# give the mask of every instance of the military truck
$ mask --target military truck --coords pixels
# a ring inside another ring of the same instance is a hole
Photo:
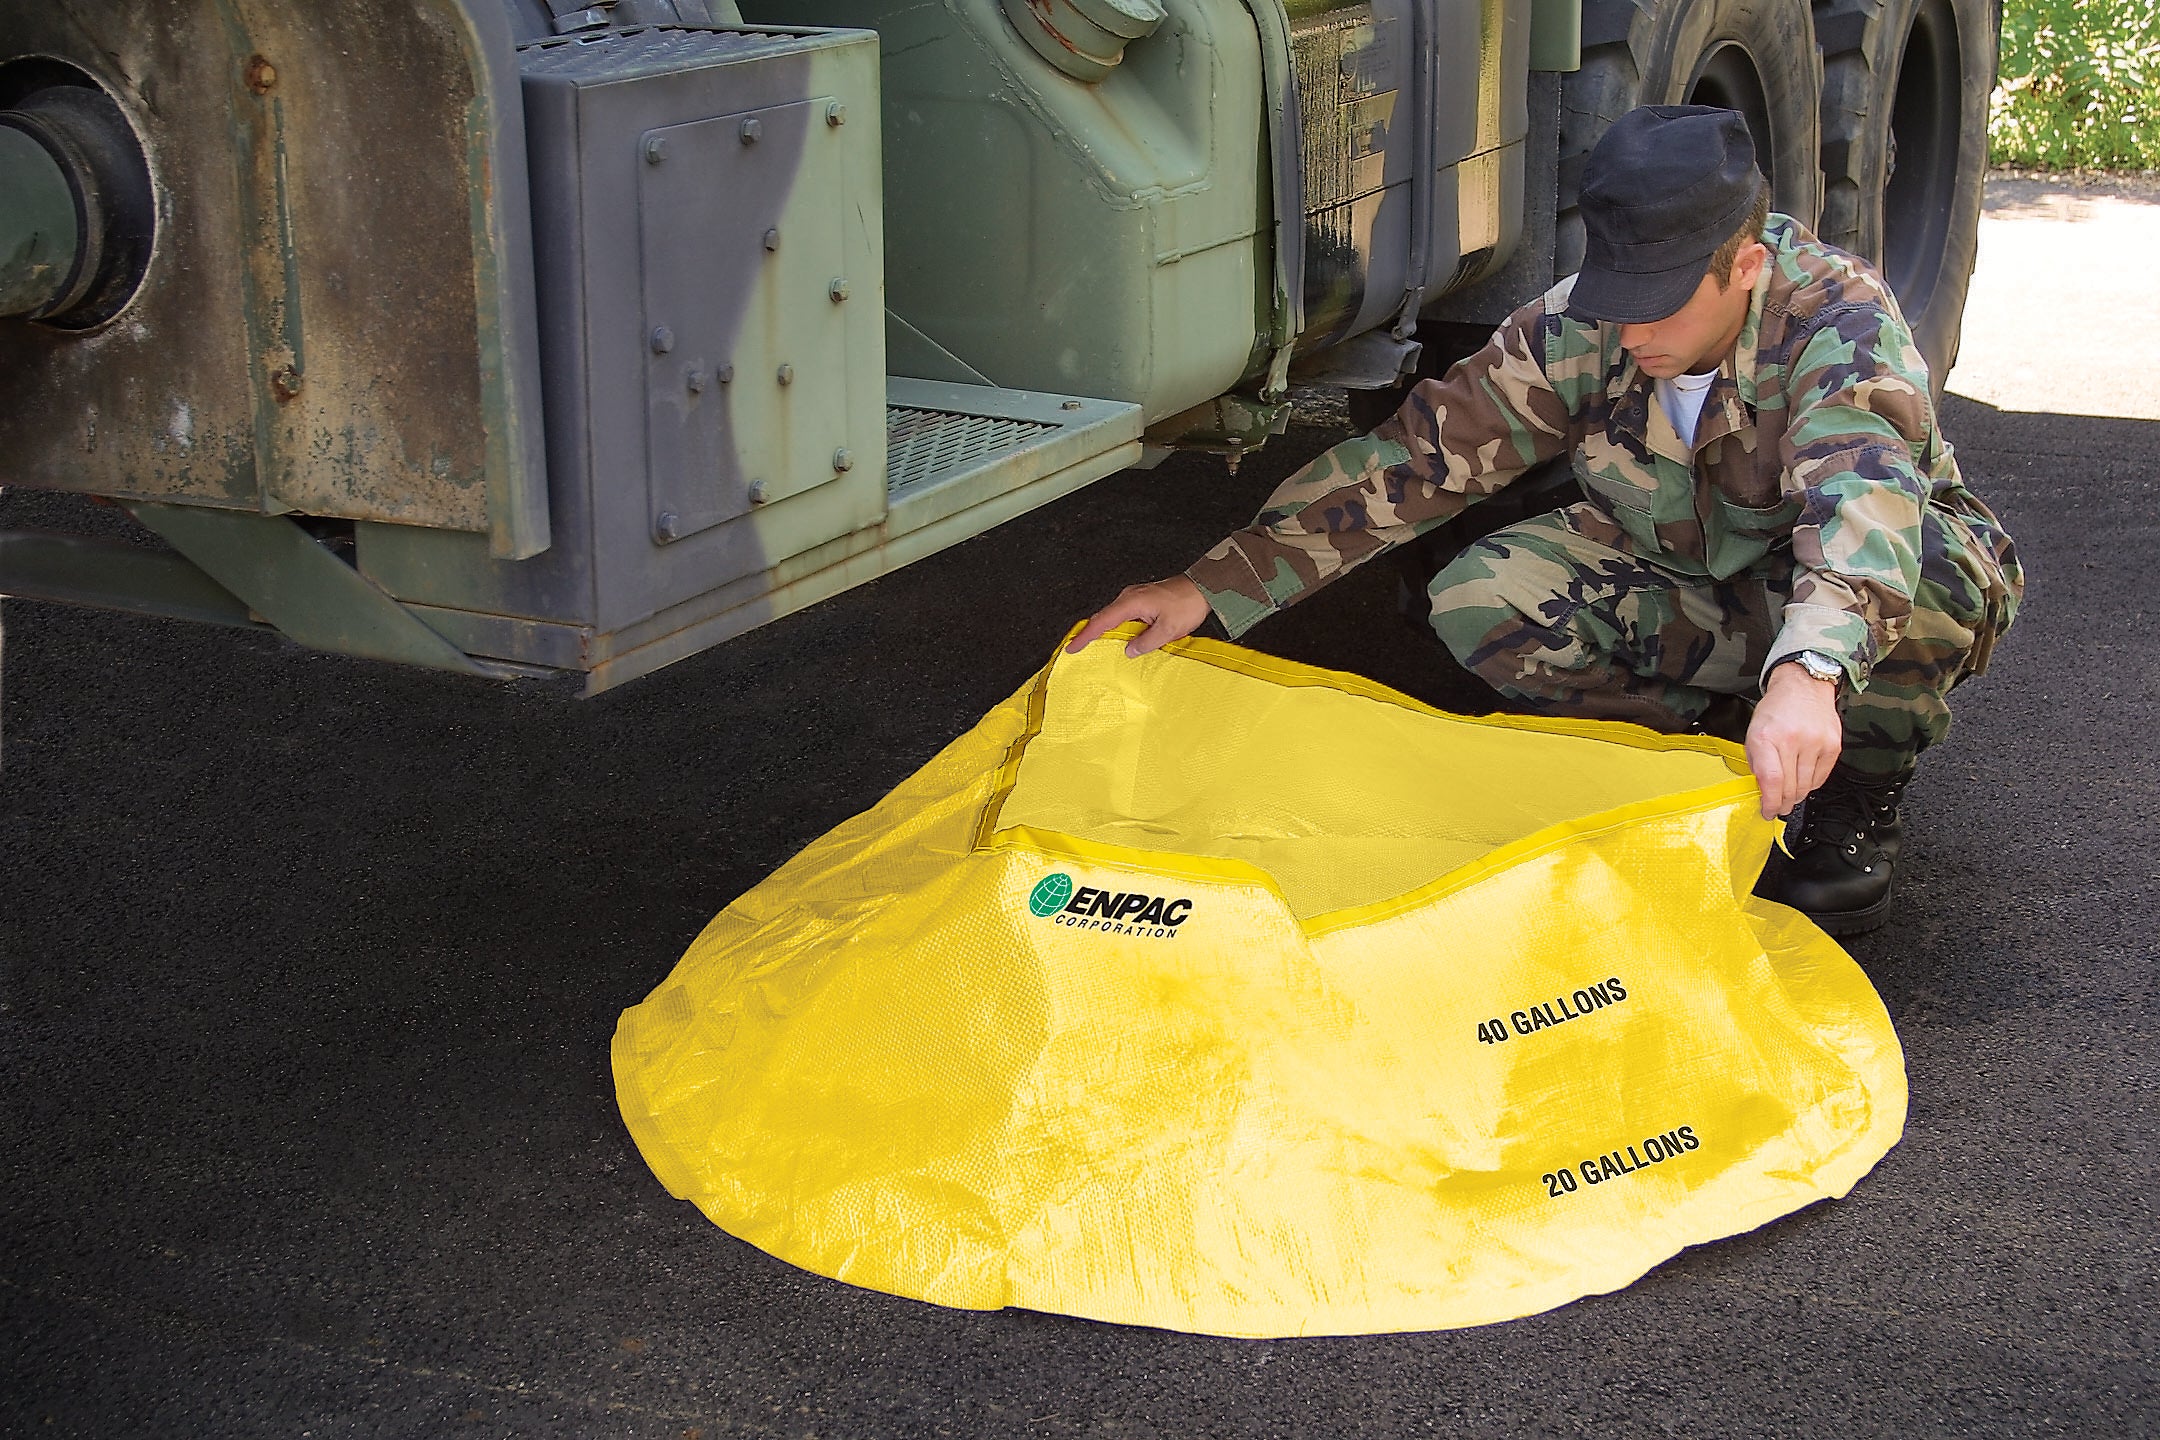
[[[1574,196],[1583,156],[1612,118],[1640,101],[1704,100],[1745,114],[1780,208],[1883,265],[1938,376],[1951,366],[1973,254],[2000,14],[1975,0],[1483,0],[740,0],[0,0],[0,484],[104,497],[159,537],[21,529],[0,534],[0,594],[276,629],[316,647],[489,676],[574,675],[589,694],[620,683],[1000,523],[1110,473],[1195,447],[1236,459],[1282,428],[1292,385],[1341,385],[1370,419],[1581,260]]]

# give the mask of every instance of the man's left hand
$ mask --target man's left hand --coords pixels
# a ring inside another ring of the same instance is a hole
[[[1800,664],[1780,664],[1771,671],[1747,732],[1745,752],[1762,794],[1762,815],[1767,819],[1787,814],[1828,779],[1842,749],[1842,725],[1837,706],[1837,682],[1813,678]]]

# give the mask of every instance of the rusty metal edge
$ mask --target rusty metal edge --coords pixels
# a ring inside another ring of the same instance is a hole
[[[547,550],[551,542],[540,384],[540,355],[521,82],[508,16],[500,5],[437,0],[463,26],[478,85],[467,125],[483,404],[483,414],[503,417],[501,426],[490,426],[486,442],[491,555],[498,559],[525,559]]]

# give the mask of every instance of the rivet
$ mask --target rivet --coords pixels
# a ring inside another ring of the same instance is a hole
[[[843,278],[836,278],[829,284],[828,293],[831,300],[835,303],[844,302],[849,296],[850,292],[848,282]]]
[[[854,461],[850,450],[844,446],[835,450],[832,460],[832,466],[835,471],[845,473],[853,468]]]
[[[648,164],[657,165],[663,162],[666,157],[666,142],[664,137],[652,136],[647,139],[644,149],[644,156]]]
[[[666,354],[674,348],[675,338],[670,328],[664,325],[655,328],[651,333],[649,343],[654,354]]]
[[[748,499],[752,505],[762,505],[768,502],[769,492],[766,482],[762,480],[758,480],[751,483],[748,489]]]
[[[693,394],[700,394],[707,388],[708,380],[707,374],[702,367],[693,368],[687,373],[686,380],[687,389]]]
[[[762,123],[757,117],[744,119],[739,130],[740,142],[747,145],[756,143],[762,136]]]
[[[304,387],[304,377],[295,367],[287,366],[279,369],[271,375],[271,384],[278,401],[288,401],[297,397]]]
[[[1062,402],[1060,408],[1067,411],[1076,411],[1082,408],[1082,402],[1075,399],[1069,399]]]
[[[791,385],[795,377],[794,367],[790,364],[784,363],[777,368],[776,376],[778,383],[783,386]]]
[[[266,94],[277,83],[277,73],[274,65],[258,53],[250,57],[244,72],[245,84],[256,95]]]
[[[724,363],[718,367],[716,374],[720,383],[725,384],[731,383],[734,377],[735,371],[732,363]]]
[[[656,537],[663,542],[673,541],[678,537],[680,521],[675,512],[663,511],[655,518],[654,529]]]
[[[838,127],[845,124],[847,116],[847,106],[843,103],[836,101],[829,104],[826,111],[826,123],[832,127]]]
[[[777,228],[771,228],[764,233],[763,240],[764,248],[768,251],[777,251],[780,244],[780,234]]]

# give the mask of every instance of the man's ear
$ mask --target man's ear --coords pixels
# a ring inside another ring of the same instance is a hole
[[[1769,257],[1767,247],[1758,241],[1752,241],[1740,248],[1735,257],[1732,273],[1733,282],[1742,288],[1751,290],[1763,272]]]

